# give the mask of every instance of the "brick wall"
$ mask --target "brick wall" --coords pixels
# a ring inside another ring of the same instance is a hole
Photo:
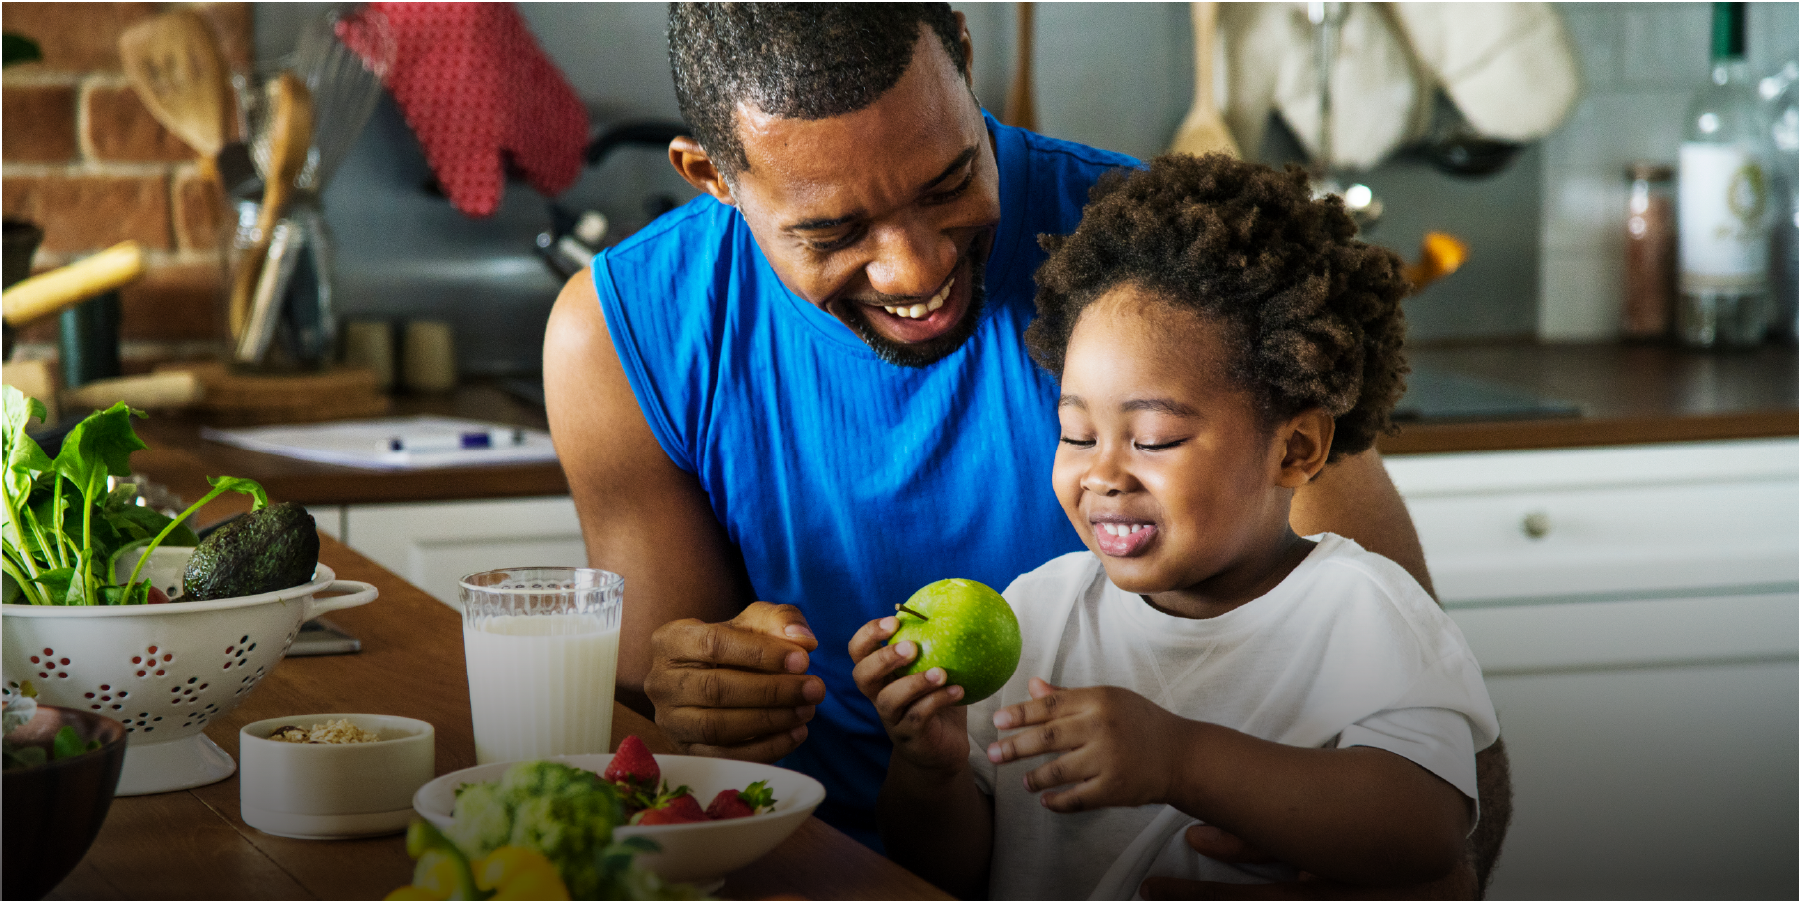
[[[137,239],[150,253],[146,276],[122,290],[122,352],[133,368],[161,359],[210,351],[222,333],[224,271],[220,243],[223,206],[208,184],[198,179],[193,151],[156,121],[139,100],[122,71],[117,45],[122,31],[168,7],[187,5],[200,10],[213,26],[233,70],[250,72],[254,45],[249,3],[97,3],[7,2],[0,6],[0,27],[39,42],[43,60],[7,68],[0,80],[0,186],[5,217],[33,220],[45,233],[33,269],[53,268],[126,239]],[[56,341],[55,319],[34,324],[21,332],[21,356],[46,356]]]

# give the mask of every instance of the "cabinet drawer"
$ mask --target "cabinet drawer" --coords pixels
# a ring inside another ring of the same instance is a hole
[[[1798,565],[1795,520],[1798,498],[1796,483],[1765,482],[1513,493],[1489,496],[1425,498],[1408,502],[1436,588],[1447,605],[1467,600],[1601,593],[1693,590],[1707,587],[1794,583]]]
[[[1416,525],[1438,593],[1449,607],[1466,602],[1604,594],[1661,594],[1761,586],[1793,586],[1801,560],[1797,550],[1797,512],[1801,499],[1796,485],[1796,442],[1730,442],[1690,446],[1455,455],[1390,459],[1390,467]]]

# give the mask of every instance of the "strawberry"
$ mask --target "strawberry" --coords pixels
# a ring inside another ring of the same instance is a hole
[[[645,811],[635,817],[635,825],[658,825],[703,822],[709,821],[709,817],[692,794],[684,789],[680,793],[666,799],[662,805]]]
[[[602,775],[604,779],[615,784],[627,796],[628,804],[634,794],[655,795],[661,778],[660,769],[653,756],[637,736],[631,735],[622,741],[616,753]]]
[[[731,819],[751,816],[755,811],[741,798],[739,790],[725,789],[720,792],[707,807],[705,812],[708,817],[715,820]]]
[[[773,795],[766,782],[761,781],[750,784],[743,792],[729,789],[721,791],[707,808],[706,813],[711,819],[720,820],[750,816],[762,809],[772,807],[774,802]]]

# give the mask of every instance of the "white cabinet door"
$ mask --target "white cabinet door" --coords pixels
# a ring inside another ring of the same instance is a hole
[[[1511,760],[1514,816],[1488,898],[1498,901],[1586,899],[1792,898],[1796,896],[1798,675],[1801,592],[1797,592],[1797,443],[1791,439],[1640,447],[1395,457],[1388,464],[1415,521],[1438,592],[1481,662]]]
[[[563,497],[375,505],[353,505],[345,508],[343,541],[450,606],[458,606],[458,581],[465,575],[486,570],[522,566],[586,566],[586,553],[572,499]]]
[[[1797,667],[1793,660],[1492,676],[1487,679],[1511,760],[1514,814],[1489,893],[1489,901],[1688,901],[1692,899],[1792,899],[1796,897],[1796,751]]]

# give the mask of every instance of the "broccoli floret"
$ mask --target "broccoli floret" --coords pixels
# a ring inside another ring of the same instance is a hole
[[[457,794],[454,809],[454,820],[446,834],[467,855],[473,860],[506,843],[513,830],[513,805],[499,782],[467,784]]]
[[[613,826],[623,821],[623,806],[613,786],[594,773],[551,761],[530,761],[510,767],[499,781],[465,787],[457,798],[450,838],[472,859],[509,844],[536,849],[555,864],[573,898],[596,898],[602,893],[601,876],[594,865],[597,854],[611,842]]]

